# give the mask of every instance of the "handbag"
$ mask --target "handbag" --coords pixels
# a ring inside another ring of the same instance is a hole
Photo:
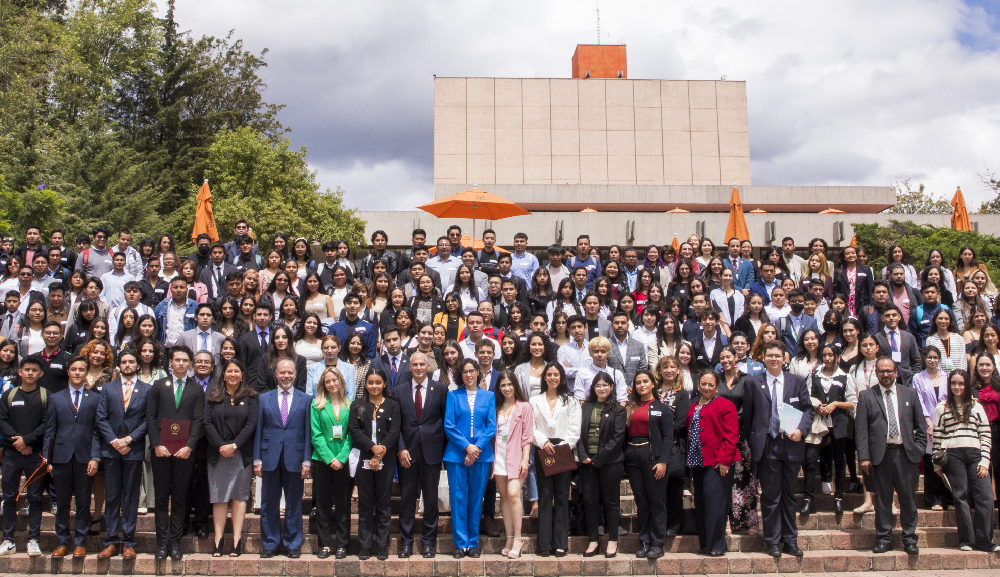
[[[668,457],[668,467],[667,471],[668,477],[678,479],[685,479],[688,475],[686,463],[686,451],[684,445],[686,444],[684,440],[680,440],[679,442],[672,445]]]
[[[936,469],[943,469],[946,465],[948,461],[947,449],[940,449],[933,452],[931,458],[931,460]]]

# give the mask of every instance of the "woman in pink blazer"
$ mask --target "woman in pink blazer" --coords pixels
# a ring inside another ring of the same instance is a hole
[[[506,369],[498,375],[495,387],[496,394],[497,434],[494,441],[494,475],[501,502],[501,508],[507,539],[501,554],[510,558],[519,558],[523,541],[521,537],[522,512],[521,489],[529,469],[529,456],[532,439],[533,423],[533,412],[512,369]]]

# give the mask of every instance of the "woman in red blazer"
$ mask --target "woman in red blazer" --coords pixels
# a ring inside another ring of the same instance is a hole
[[[714,557],[722,556],[726,553],[725,529],[732,488],[733,477],[731,464],[741,459],[737,447],[739,420],[735,405],[725,398],[717,397],[718,387],[718,375],[711,371],[705,371],[698,376],[698,390],[701,398],[689,408],[687,420],[688,448],[686,463],[693,473],[694,487],[694,501],[701,553]]]

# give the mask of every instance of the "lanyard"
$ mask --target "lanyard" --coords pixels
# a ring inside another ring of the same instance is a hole
[[[376,435],[377,431],[377,417],[380,406],[384,403],[384,397],[376,404],[373,403],[374,407],[372,419],[372,440],[377,443]]]

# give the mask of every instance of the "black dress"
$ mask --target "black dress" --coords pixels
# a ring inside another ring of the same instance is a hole
[[[741,459],[732,465],[734,471],[729,520],[732,531],[742,531],[758,524],[757,503],[758,496],[757,483],[751,467],[752,461],[748,443],[749,433],[744,427],[742,416],[742,406],[747,375],[739,373],[731,390],[725,383],[725,374],[719,374],[719,381],[718,396],[725,398],[734,404],[740,417],[740,428],[737,446]]]

